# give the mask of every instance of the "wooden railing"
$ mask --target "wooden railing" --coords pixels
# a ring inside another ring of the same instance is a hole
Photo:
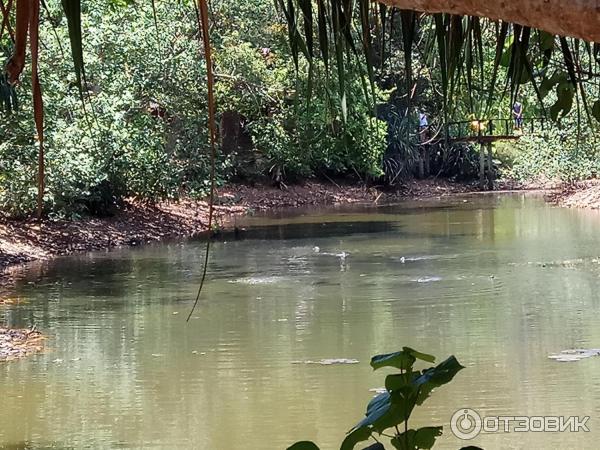
[[[537,117],[535,118],[524,118],[520,132],[515,127],[515,120],[511,118],[479,119],[464,121],[449,122],[446,126],[447,135],[449,140],[454,141],[490,141],[508,139],[516,139],[520,137],[525,133],[530,134],[536,134],[544,131],[547,126],[545,117]]]

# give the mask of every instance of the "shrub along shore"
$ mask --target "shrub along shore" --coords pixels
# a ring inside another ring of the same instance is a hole
[[[44,349],[44,338],[41,333],[34,328],[30,329],[12,329],[0,327],[0,363],[18,359],[40,352]],[[0,305],[2,304],[0,299]]]
[[[596,179],[566,184],[557,189],[548,196],[550,201],[560,206],[568,207],[592,209],[600,209],[600,180]]]

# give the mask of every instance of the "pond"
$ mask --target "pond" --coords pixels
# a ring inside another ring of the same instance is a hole
[[[248,230],[237,240],[227,235],[213,246],[206,289],[190,322],[185,322],[197,289],[204,245],[200,242],[172,243],[58,259],[23,270],[9,295],[22,299],[22,304],[0,307],[0,324],[24,328],[34,323],[49,336],[46,352],[20,361],[0,364],[0,448],[119,448],[284,449],[296,440],[311,439],[326,449],[337,449],[347,430],[363,416],[365,405],[383,383],[385,370],[373,372],[368,363],[371,355],[399,350],[404,344],[444,359],[453,353],[466,368],[450,384],[439,389],[415,414],[413,426],[444,425],[444,433],[434,448],[454,450],[471,443],[486,448],[597,448],[600,424],[600,356],[562,364],[547,357],[566,348],[600,348],[600,215],[595,212],[556,208],[529,194],[461,196],[447,200],[374,207],[334,208],[239,219]],[[453,412],[468,407],[485,416],[590,416],[587,433],[484,433],[468,443],[453,436],[448,425]],[[356,364],[322,365],[304,363],[329,358],[358,359]]]

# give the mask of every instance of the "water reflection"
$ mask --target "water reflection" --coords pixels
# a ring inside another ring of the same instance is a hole
[[[195,292],[202,255],[202,243],[172,244],[58,260],[22,274],[13,292],[28,302],[0,310],[0,322],[24,327],[34,323],[52,335],[46,355],[0,366],[0,445],[28,445],[32,447],[128,447],[250,449],[281,449],[294,440],[315,439],[325,448],[336,448],[349,426],[359,419],[373,389],[382,385],[383,376],[368,367],[368,356],[407,345],[444,357],[454,353],[466,367],[452,384],[435,394],[417,415],[415,424],[443,424],[447,430],[436,448],[458,448],[462,443],[450,435],[448,423],[455,410],[467,406],[489,415],[591,415],[590,433],[506,434],[482,435],[472,443],[488,448],[595,448],[600,392],[600,357],[568,365],[549,360],[546,355],[571,347],[599,347],[600,337],[595,318],[600,307],[597,294],[600,281],[598,215],[549,207],[537,199],[515,196],[469,197],[463,202],[349,210],[306,212],[292,217],[248,218],[248,225],[261,225],[251,239],[215,243],[206,293],[190,324],[184,322]],[[291,362],[329,358],[359,359],[360,364],[332,366],[297,365]],[[576,264],[544,264],[566,260],[581,260]]]

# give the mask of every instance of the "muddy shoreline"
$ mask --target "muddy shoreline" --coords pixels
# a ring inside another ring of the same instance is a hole
[[[572,183],[566,183],[560,186],[552,192],[548,194],[547,199],[551,202],[559,206],[573,208],[591,209],[596,210],[600,209],[600,180],[594,179]]]
[[[28,329],[13,329],[0,327],[0,363],[20,359],[33,354],[43,351],[44,347],[44,338],[41,333],[34,328]]]

